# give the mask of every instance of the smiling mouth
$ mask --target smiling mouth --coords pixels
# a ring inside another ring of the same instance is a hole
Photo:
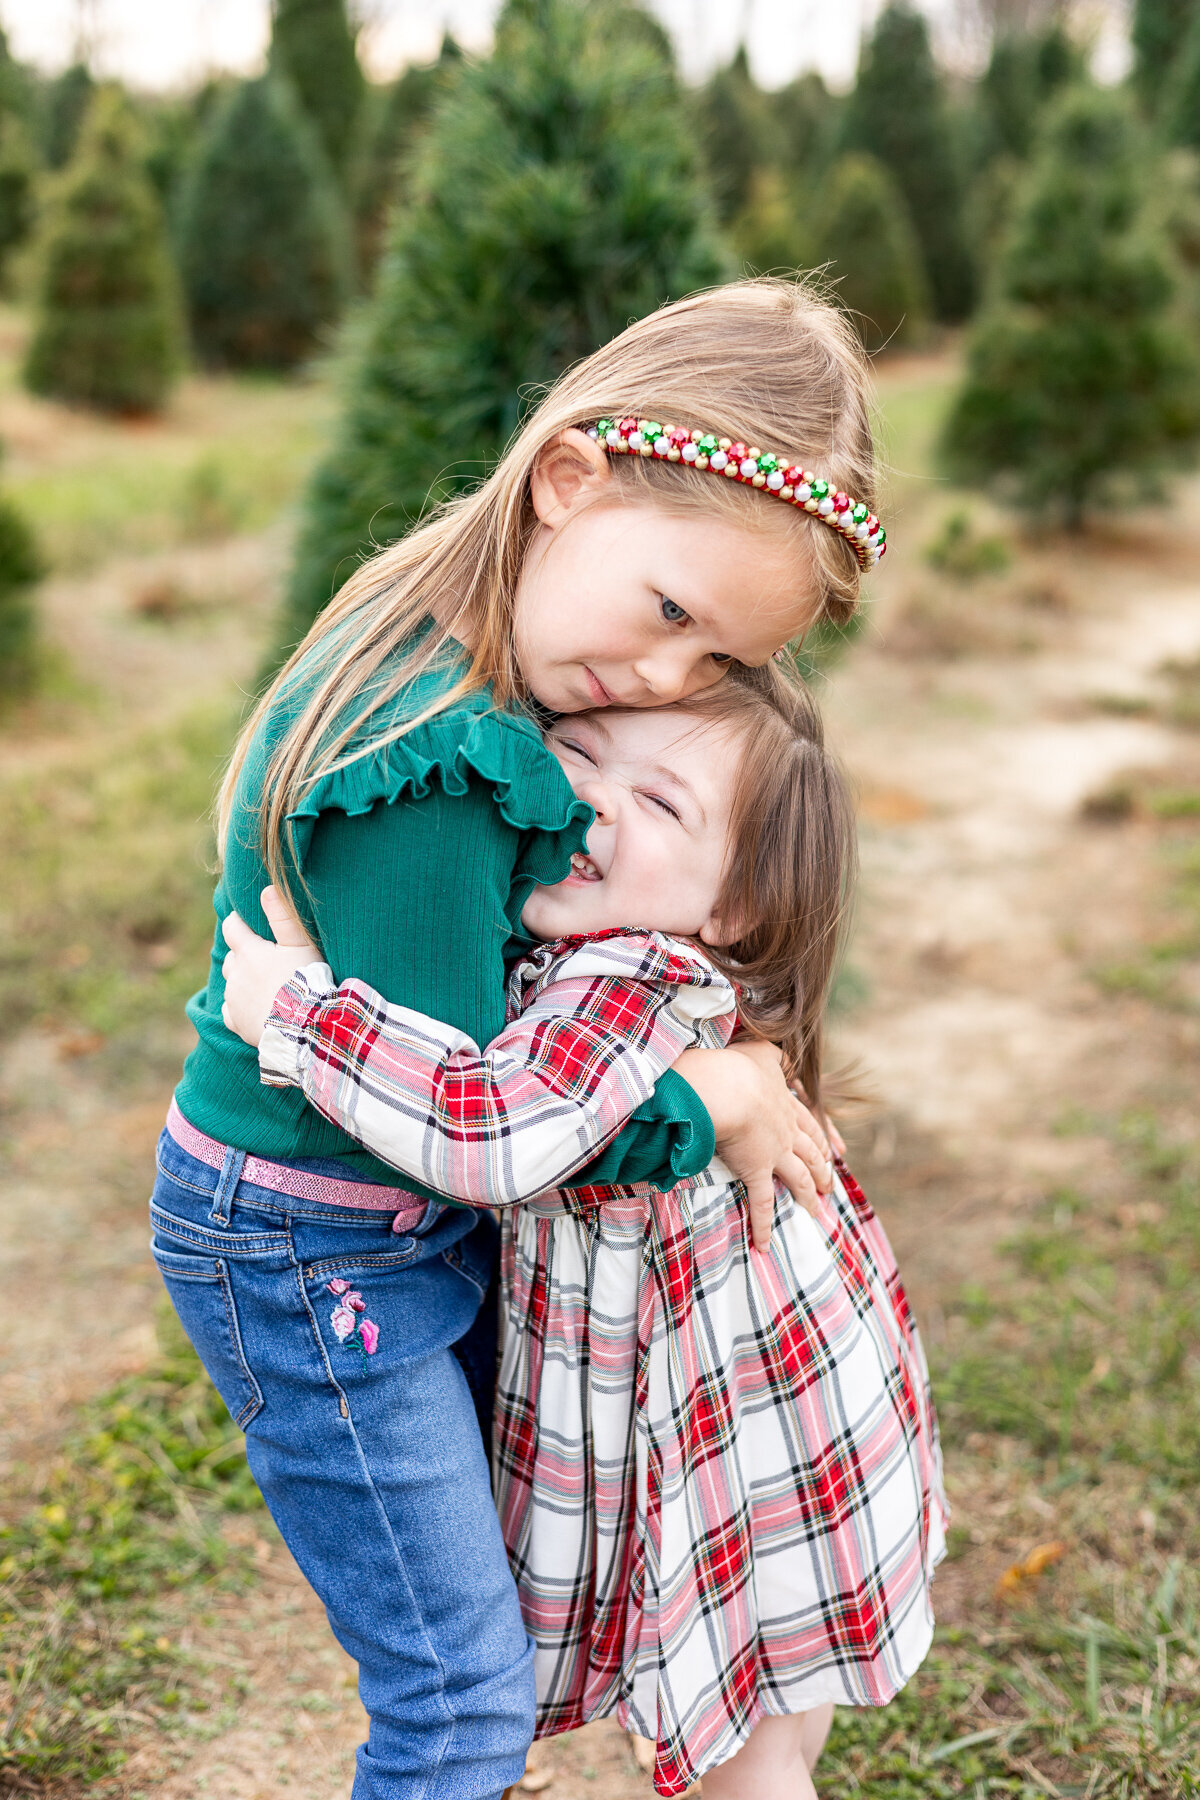
[[[591,858],[579,852],[571,854],[571,874],[566,880],[590,883],[602,881],[603,875]]]
[[[616,704],[615,698],[588,666],[584,665],[584,672],[588,682],[594,704],[601,705],[609,705]]]

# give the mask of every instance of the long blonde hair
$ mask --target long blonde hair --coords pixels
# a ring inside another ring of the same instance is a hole
[[[218,799],[218,842],[223,856],[235,792],[251,741],[267,715],[303,674],[306,698],[270,755],[259,805],[262,857],[276,886],[291,888],[284,848],[285,823],[308,789],[326,773],[405,734],[419,722],[489,684],[497,707],[520,705],[528,696],[514,649],[514,597],[523,560],[538,524],[529,493],[535,458],[562,430],[606,416],[656,416],[788,453],[873,507],[875,476],[865,356],[845,315],[803,283],[762,278],[735,283],[662,307],[571,368],[551,386],[481,486],[442,505],[409,535],[364,562],[320,615],[256,707],[240,735]],[[847,542],[800,512],[683,466],[626,456],[612,460],[614,498],[648,498],[668,509],[724,509],[744,525],[768,527],[771,520],[805,534],[818,595],[814,618],[844,623],[857,605],[860,568]],[[363,728],[406,684],[469,644],[467,668],[425,710],[371,737]]]

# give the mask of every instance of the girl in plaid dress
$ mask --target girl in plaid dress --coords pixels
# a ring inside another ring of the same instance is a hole
[[[656,1743],[655,1789],[677,1795],[703,1774],[707,1800],[804,1800],[834,1704],[884,1705],[919,1667],[931,1639],[930,1577],[943,1549],[945,1516],[936,1433],[922,1352],[886,1237],[844,1164],[810,1214],[780,1185],[767,1248],[751,1250],[745,1191],[719,1161],[666,1194],[647,1187],[553,1190],[521,1206],[512,1202],[562,1183],[689,1049],[724,1045],[739,1026],[761,1037],[819,1106],[821,1021],[850,880],[853,844],[849,807],[807,692],[775,668],[741,675],[673,710],[572,715],[551,729],[550,745],[597,819],[568,879],[531,895],[523,923],[540,944],[512,971],[508,1029],[487,1048],[314,963],[272,992],[282,966],[312,949],[291,931],[288,951],[240,934],[227,971],[232,1022],[258,1045],[263,1081],[288,1084],[377,1155],[447,1193],[504,1205],[502,1352],[496,1417],[495,1494],[525,1619],[536,1648],[540,1736],[610,1713]]]

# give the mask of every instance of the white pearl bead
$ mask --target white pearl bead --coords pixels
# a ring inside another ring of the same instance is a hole
[[[744,479],[751,479],[757,472],[757,464],[755,460],[748,457],[741,461],[739,467],[739,472]]]
[[[593,426],[588,428],[586,434],[592,441],[598,441],[598,433],[597,428]]]
[[[857,540],[862,541],[866,540],[869,536],[869,532],[865,522],[859,522],[855,528],[855,536]]]
[[[664,436],[659,436],[657,439],[653,440],[652,447],[654,454],[659,457],[665,457],[671,447],[668,439]]]
[[[644,441],[642,433],[636,429],[630,433],[627,441],[630,449],[634,451],[640,451]]]
[[[847,509],[838,516],[838,523],[843,530],[850,530],[854,524],[852,511]]]
[[[617,448],[621,442],[620,434],[614,427],[606,433],[605,441],[608,447],[613,448]]]
[[[795,490],[795,495],[798,501],[806,504],[811,497],[811,486],[807,483],[800,483]]]
[[[723,450],[718,449],[710,458],[710,467],[718,471],[723,470],[727,464],[729,459]]]
[[[832,514],[834,509],[832,501],[827,496],[818,503],[818,513],[823,517],[827,517]]]
[[[766,483],[767,487],[777,493],[784,485],[784,478],[782,472],[775,470],[767,476]]]
[[[687,463],[695,463],[699,454],[695,442],[687,442],[682,446],[681,455],[682,460]]]

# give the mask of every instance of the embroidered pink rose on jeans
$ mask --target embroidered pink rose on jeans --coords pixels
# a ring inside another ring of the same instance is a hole
[[[365,1316],[365,1301],[360,1292],[352,1289],[349,1282],[339,1278],[327,1283],[328,1291],[337,1296],[338,1302],[330,1315],[332,1327],[338,1339],[344,1346],[358,1348],[366,1368],[365,1358],[376,1353],[379,1340],[379,1327]]]

